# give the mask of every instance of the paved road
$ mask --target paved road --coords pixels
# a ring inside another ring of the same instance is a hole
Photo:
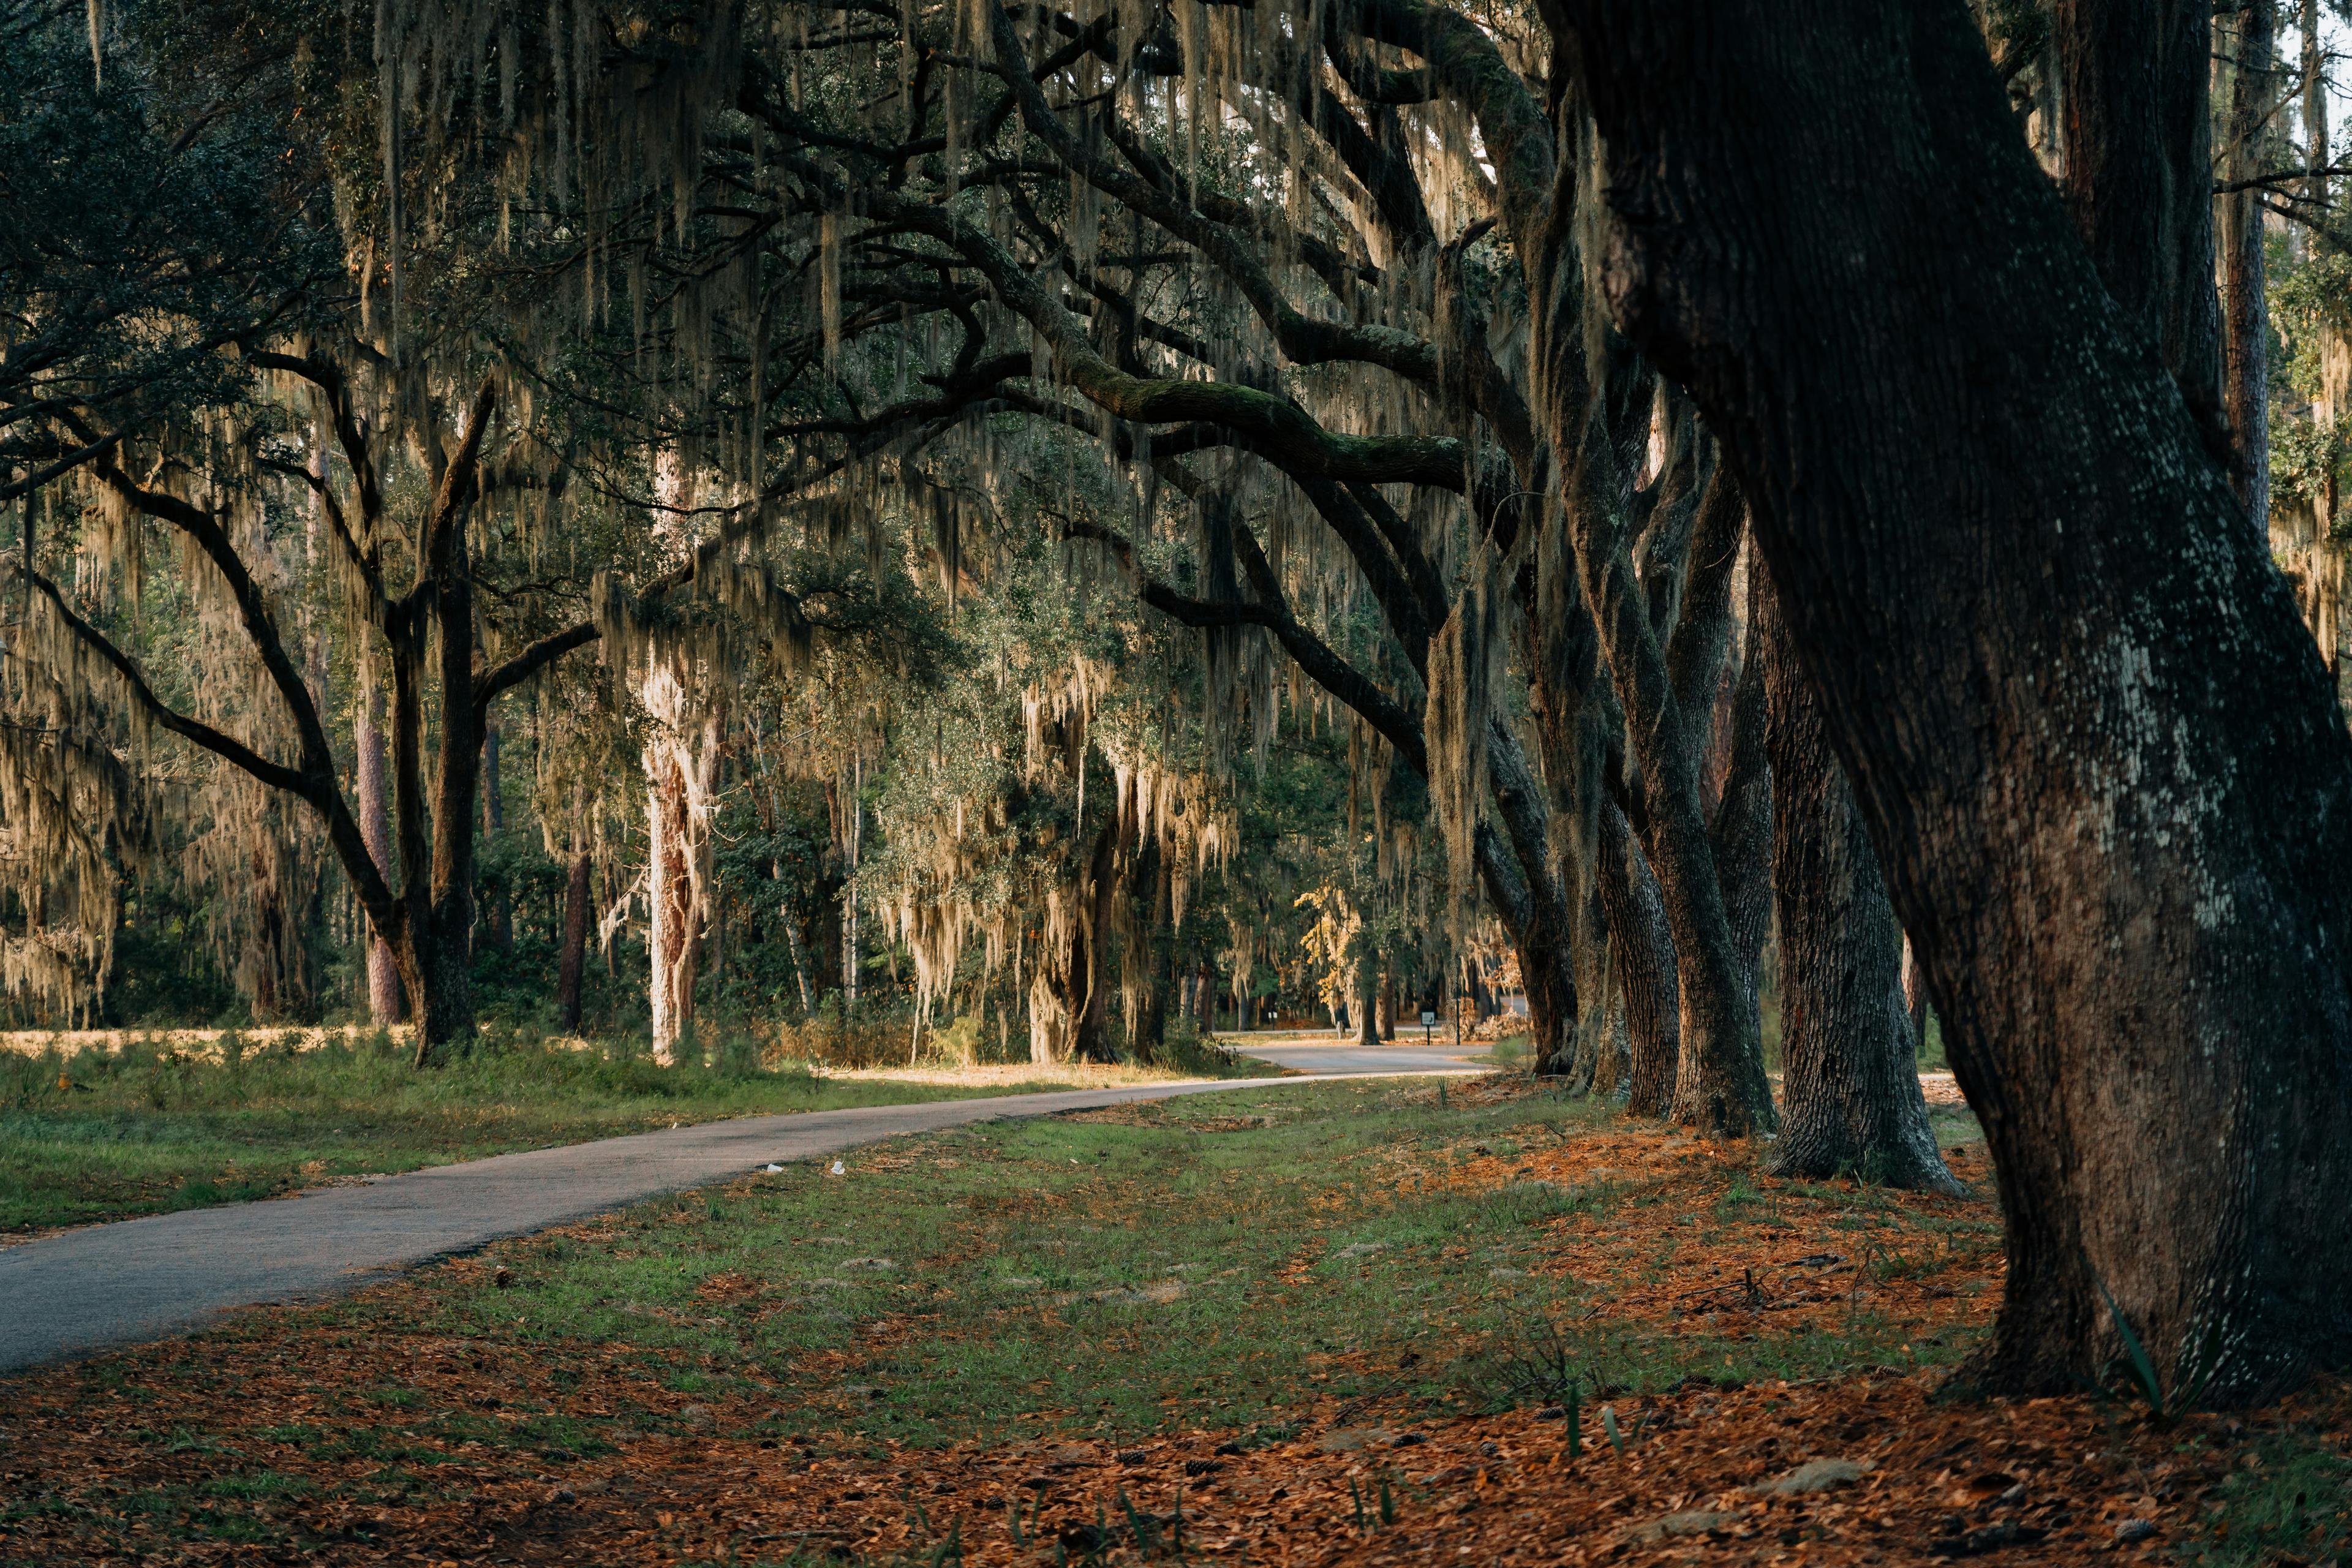
[[[0,1252],[0,1373],[187,1331],[224,1310],[327,1297],[361,1289],[414,1265],[662,1194],[733,1178],[767,1163],[823,1156],[902,1133],[1178,1095],[1264,1086],[1264,1079],[1186,1082],[1043,1093],[740,1119],[440,1166],[357,1185],[322,1189],[281,1200],[205,1208],[78,1229]],[[1462,1063],[1403,1051],[1349,1052],[1369,1061],[1336,1060],[1327,1047],[1251,1050],[1330,1078],[1462,1069]]]
[[[1245,1037],[1223,1037],[1224,1042],[1243,1054],[1311,1074],[1425,1074],[1482,1072],[1491,1069],[1465,1059],[1488,1048],[1476,1045],[1455,1050],[1440,1039],[1425,1047],[1418,1041],[1367,1047],[1351,1043],[1317,1042],[1292,1037],[1265,1045],[1249,1043]]]

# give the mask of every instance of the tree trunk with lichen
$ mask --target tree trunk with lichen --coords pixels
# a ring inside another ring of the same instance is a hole
[[[2339,1307],[2352,1186],[2352,744],[2297,609],[2171,374],[2103,282],[2047,178],[2020,142],[1981,43],[1961,7],[1719,0],[1667,13],[1621,0],[1591,0],[1560,12],[1577,30],[1580,89],[1601,132],[1602,285],[1620,327],[1697,399],[1748,495],[1757,542],[1906,926],[1918,945],[1951,1061],[1996,1160],[2009,1253],[2002,1310],[1969,1375],[1984,1389],[2021,1395],[2077,1390],[2116,1363],[2127,1322],[2165,1388],[2230,1405],[2264,1400],[2352,1348]]]

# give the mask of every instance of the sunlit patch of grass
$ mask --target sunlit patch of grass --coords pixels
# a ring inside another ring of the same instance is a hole
[[[228,1053],[219,1059],[193,1058],[133,1038],[121,1051],[0,1055],[0,1232],[48,1227],[262,1198],[309,1184],[733,1116],[921,1101],[1068,1087],[1060,1083],[993,1080],[966,1084],[821,1077],[793,1064],[771,1071],[724,1052],[708,1067],[691,1058],[663,1068],[624,1047],[606,1050],[516,1039],[488,1044],[431,1070],[413,1068],[408,1047],[387,1037],[330,1037],[319,1049]]]

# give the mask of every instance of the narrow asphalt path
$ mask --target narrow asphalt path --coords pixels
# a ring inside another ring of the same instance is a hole
[[[226,1310],[321,1298],[358,1290],[414,1265],[660,1194],[733,1178],[770,1163],[828,1155],[887,1138],[1001,1118],[1032,1116],[1202,1092],[1266,1087],[1273,1079],[1224,1079],[1041,1093],[738,1119],[439,1166],[355,1185],[316,1190],[283,1199],[191,1210],[69,1231],[0,1252],[0,1373],[186,1331]],[[1312,1057],[1294,1064],[1322,1079],[1470,1070],[1460,1061],[1406,1050],[1357,1051],[1367,1062],[1323,1060],[1328,1047],[1250,1049],[1271,1059]]]

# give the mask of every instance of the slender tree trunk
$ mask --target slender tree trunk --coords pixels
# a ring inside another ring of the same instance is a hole
[[[1106,818],[1090,857],[1085,900],[1086,914],[1078,937],[1081,950],[1074,961],[1076,977],[1083,987],[1074,1053],[1081,1060],[1108,1063],[1116,1060],[1108,1024],[1109,979],[1108,959],[1108,933],[1118,886],[1118,819],[1115,812]]]
[[[1571,5],[1582,89],[1601,131],[1603,286],[1619,324],[1697,400],[1748,496],[1757,541],[1885,868],[1896,911],[1919,945],[1949,1055],[1998,1165],[2010,1263],[1996,1334],[1972,1368],[1982,1387],[2018,1394],[2075,1390],[2115,1363],[2127,1321],[2167,1388],[2201,1387],[2209,1402],[2256,1401],[2346,1353],[2344,1214],[2352,1205],[2352,744],[2296,607],[2173,380],[2105,289],[2046,178],[2019,141],[1979,39],[1960,6],[1720,0],[1664,11],[1619,0]]]
[[[1723,774],[1716,818],[1710,827],[1711,848],[1736,958],[1746,978],[1748,1006],[1758,1005],[1758,966],[1770,927],[1773,901],[1772,843],[1776,793],[1771,754],[1768,743],[1767,672],[1755,656],[1753,633],[1759,594],[1766,580],[1759,571],[1751,576],[1749,646],[1733,688],[1727,764]]]
[[[356,709],[354,726],[360,821],[367,853],[388,880],[392,875],[391,827],[387,804],[387,781],[381,729],[383,703],[381,690],[370,680]],[[365,928],[367,986],[371,1017],[379,1027],[402,1022],[404,1009],[401,976],[391,947],[370,928]]]
[[[504,826],[500,766],[501,726],[494,720],[487,723],[481,759],[481,826],[485,837],[493,840]],[[487,921],[492,941],[501,952],[511,953],[514,946],[512,891],[502,873],[488,899]]]
[[[567,879],[563,910],[556,1001],[559,1029],[569,1034],[579,1030],[582,1013],[582,987],[589,916],[591,857],[582,852],[574,857]]]
[[[2269,516],[2268,338],[2263,192],[2251,187],[2219,197],[2218,236],[2221,267],[2223,396],[2231,434],[2230,477],[2253,539],[2267,542]],[[2272,0],[2244,0],[2224,31],[2222,68],[2229,86],[2229,146],[2222,165],[2226,177],[2245,181],[2262,173],[2273,120],[2279,107],[2273,72],[2274,25]]]
[[[1929,1007],[1925,973],[1919,963],[1915,946],[1906,933],[1902,942],[1902,985],[1908,1025],[1912,1037],[1915,1059],[1924,1049],[1927,1038]]]
[[[649,747],[647,792],[650,1001],[653,1050],[656,1060],[666,1065],[674,1061],[692,1025],[700,921],[689,858],[695,851],[688,785],[668,749]]]
[[[1152,983],[1146,996],[1137,1027],[1138,1039],[1147,1055],[1165,1044],[1167,1015],[1170,1002],[1170,993],[1175,984],[1172,956],[1163,944],[1154,944],[1161,947],[1155,959]]]
[[[1900,1187],[1958,1192],[1937,1148],[1917,1075],[1916,1048],[1902,985],[1902,942],[1873,848],[1821,721],[1820,712],[1767,587],[1751,620],[1749,662],[1759,666],[1769,712],[1767,742],[1779,795],[1771,830],[1771,868],[1780,940],[1784,1120],[1765,1167],[1779,1175],[1820,1178],[1848,1174]]]

